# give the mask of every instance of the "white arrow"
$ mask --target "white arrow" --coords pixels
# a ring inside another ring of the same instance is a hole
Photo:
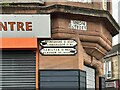
[[[44,47],[73,47],[77,45],[77,42],[74,40],[44,40],[40,42],[40,45]]]

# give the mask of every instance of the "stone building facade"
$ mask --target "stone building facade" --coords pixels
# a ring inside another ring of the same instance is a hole
[[[119,63],[120,55],[119,54],[120,50],[119,52],[120,44],[116,44],[118,45],[113,46],[112,50],[109,52],[107,54],[104,58],[104,74],[106,78],[106,86],[108,89],[112,89],[112,88],[116,90],[119,90],[120,81],[119,78],[120,78],[119,71],[120,63],[119,65],[120,61]]]
[[[52,2],[46,1],[46,2],[39,0],[25,0],[25,2],[22,2],[14,0],[12,2],[8,0],[6,0],[2,2],[1,7],[1,14],[5,15],[6,14],[10,15],[13,14],[24,15],[28,14],[32,15],[37,14],[35,15],[44,14],[48,14],[50,15],[51,27],[51,37],[47,38],[33,38],[29,40],[28,39],[29,38],[2,38],[1,43],[2,43],[1,48],[2,51],[6,53],[7,52],[14,52],[13,55],[17,52],[25,50],[31,50],[36,53],[35,54],[35,67],[36,65],[35,72],[35,87],[36,89],[40,88],[41,83],[43,87],[51,85],[57,85],[57,84],[53,84],[48,78],[48,82],[51,84],[47,85],[47,80],[46,83],[43,79],[44,83],[40,81],[42,78],[47,79],[44,77],[44,73],[51,71],[53,73],[57,73],[53,70],[58,71],[56,70],[65,71],[81,71],[86,72],[86,76],[85,87],[83,88],[95,88],[93,89],[98,90],[102,87],[100,83],[100,77],[103,77],[103,66],[102,59],[106,54],[106,53],[112,49],[112,37],[119,33],[117,32],[120,28],[113,18],[111,14],[112,10],[112,6],[111,1],[105,3],[104,1],[98,2],[94,2],[93,0],[87,1],[81,1],[77,2],[71,1],[56,2]],[[77,53],[75,55],[69,56],[71,55],[65,56],[66,55],[49,56],[45,56],[38,52],[42,48],[39,43],[43,40],[75,40],[78,44],[74,47],[77,49]],[[40,76],[39,72],[42,71],[43,74]],[[21,44],[19,45],[17,41],[18,40],[19,40]],[[41,33],[41,29],[40,31],[38,27],[39,33]],[[80,84],[77,84],[79,88],[80,88]],[[91,76],[92,80],[89,80]],[[59,88],[59,83],[57,80],[58,84]],[[29,43],[25,42],[29,41]],[[3,60],[3,58],[0,59]],[[69,87],[70,83],[68,86]]]

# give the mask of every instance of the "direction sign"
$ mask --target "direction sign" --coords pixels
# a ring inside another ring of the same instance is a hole
[[[77,52],[78,51],[74,48],[44,48],[40,50],[40,53],[43,55],[75,55]]]
[[[44,47],[73,47],[77,45],[77,42],[74,40],[44,40],[40,42],[40,45]]]

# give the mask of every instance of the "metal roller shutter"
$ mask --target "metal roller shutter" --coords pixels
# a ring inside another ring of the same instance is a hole
[[[86,83],[87,87],[86,85],[87,89],[88,90],[95,90],[95,69],[85,66],[84,67],[84,71],[86,71],[86,81],[87,79]]]
[[[1,51],[0,54],[1,55],[0,58],[0,89],[5,90],[25,90],[23,89],[28,90],[35,90],[35,75],[36,67],[35,58],[36,60],[35,56],[35,52],[31,51]]]
[[[39,85],[40,89],[38,90],[86,90],[86,86],[85,88],[86,82],[86,73],[84,71],[76,70],[40,70],[39,73]]]

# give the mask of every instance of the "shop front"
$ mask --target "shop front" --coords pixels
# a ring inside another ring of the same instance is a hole
[[[51,37],[50,24],[50,15],[46,14],[38,15],[22,15],[2,14],[4,15],[0,15],[1,19],[0,17],[0,54],[0,88],[3,90],[29,90],[27,89],[32,90],[38,89],[38,67],[39,49],[38,45],[39,43],[39,39],[45,38],[49,38]],[[44,23],[46,24],[43,24]]]

